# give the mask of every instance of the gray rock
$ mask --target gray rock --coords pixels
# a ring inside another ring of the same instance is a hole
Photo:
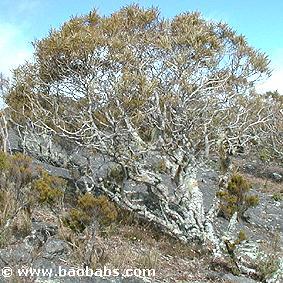
[[[13,245],[6,248],[0,250],[0,265],[1,267],[8,266],[12,266],[16,264],[27,264],[31,262],[32,260],[32,255],[33,247],[29,245],[26,243],[21,243],[17,245]]]
[[[11,152],[22,152],[23,150],[22,144],[22,140],[19,135],[15,128],[9,128],[8,133],[8,138],[9,136],[8,142],[8,146]]]
[[[52,261],[52,260],[40,257],[38,258],[36,258],[32,263],[31,267],[35,269],[52,269],[52,272],[57,272],[59,263],[55,261]],[[67,268],[64,264],[61,264],[62,267]]]
[[[49,238],[43,248],[42,257],[46,259],[50,259],[51,260],[57,258],[65,257],[70,253],[70,249],[68,244],[65,241],[57,239]]]
[[[226,274],[221,278],[225,280],[225,282],[230,283],[254,283],[259,282],[252,279],[246,277],[240,276],[236,276],[230,273],[228,274]]]
[[[73,178],[71,173],[70,170],[61,167],[57,167],[44,162],[39,161],[35,159],[32,162],[32,169],[34,170],[38,167],[40,167],[47,171],[49,174],[58,177],[60,177],[67,180],[72,180]]]
[[[52,225],[42,222],[32,221],[31,234],[26,237],[24,241],[26,243],[34,248],[42,247],[48,239],[49,237],[54,236],[57,232],[58,229],[57,226]]]
[[[274,205],[274,201],[267,195],[262,193],[257,193],[259,196],[260,200],[259,205],[253,208],[248,210],[246,214],[249,218],[249,222],[255,227],[259,229],[269,231],[267,232],[272,232],[279,231],[283,232],[283,220],[281,216],[282,216],[283,212],[283,205],[281,202],[279,206]],[[266,232],[261,232],[262,235],[265,236]]]
[[[211,170],[206,169],[202,169],[198,171],[197,177],[199,182],[199,186],[201,191],[202,192],[205,205],[204,207],[205,211],[209,210],[209,209],[213,204],[214,199],[216,191],[218,190],[218,176],[216,172]]]

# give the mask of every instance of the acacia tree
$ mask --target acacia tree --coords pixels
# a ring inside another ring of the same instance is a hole
[[[197,186],[196,177],[197,166],[204,156],[217,149],[220,143],[227,155],[239,141],[247,144],[259,133],[255,128],[268,120],[269,112],[258,109],[254,111],[253,106],[257,98],[252,92],[254,82],[263,76],[268,75],[268,61],[265,55],[249,47],[244,37],[236,34],[227,24],[204,20],[198,13],[184,13],[170,20],[162,19],[156,9],[143,9],[137,6],[129,6],[107,17],[101,17],[94,11],[85,16],[72,18],[58,30],[52,30],[47,37],[34,43],[34,62],[27,63],[15,70],[11,89],[6,98],[9,109],[11,120],[23,126],[27,123],[39,132],[44,131],[70,141],[90,152],[95,151],[110,158],[117,166],[122,175],[122,181],[107,187],[103,181],[99,186],[121,206],[134,211],[141,216],[151,220],[175,236],[186,241],[193,239],[215,241],[211,223],[215,210],[204,213],[201,193]],[[137,197],[129,196],[123,188],[126,180],[144,184],[156,205],[148,205]],[[153,155],[163,160],[163,173],[151,168],[149,160]],[[90,167],[88,174],[93,183],[97,183],[93,176]],[[169,178],[164,181],[164,171]]]

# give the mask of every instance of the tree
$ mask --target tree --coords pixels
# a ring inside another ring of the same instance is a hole
[[[259,142],[260,149],[266,149],[268,152],[270,157],[278,160],[282,162],[283,158],[283,96],[277,91],[272,92],[270,91],[262,95],[262,99],[265,105],[265,109],[270,108],[271,117],[270,121],[262,126],[262,132],[264,132],[264,136]]]
[[[7,152],[8,132],[7,125],[7,121],[5,115],[5,114],[2,110],[2,108],[4,108],[3,102],[5,102],[2,99],[5,95],[8,90],[9,86],[9,81],[1,72],[0,75],[0,99],[1,97],[0,104],[1,109],[0,112],[0,138],[1,150],[5,152],[6,153]]]
[[[267,121],[270,115],[259,107],[254,111],[258,98],[253,92],[253,85],[256,80],[269,74],[267,56],[248,46],[244,37],[235,33],[228,25],[204,20],[199,13],[184,13],[170,20],[161,19],[157,9],[143,9],[135,5],[124,8],[108,17],[101,17],[94,11],[85,16],[72,18],[58,30],[51,30],[47,37],[34,43],[34,62],[25,64],[15,70],[11,89],[6,97],[11,119],[20,125],[31,124],[38,131],[44,131],[70,141],[90,152],[96,151],[112,160],[117,165],[112,169],[120,173],[119,182],[112,179],[111,185],[100,182],[101,189],[121,206],[136,212],[140,216],[151,220],[170,233],[185,241],[193,239],[215,241],[211,223],[215,208],[204,214],[202,196],[196,181],[196,170],[204,155],[218,150],[220,144],[228,156],[240,142],[247,144],[258,134],[257,127]],[[146,185],[151,198],[150,206],[138,198],[129,197],[123,186],[127,180]],[[163,172],[152,167],[152,158],[162,163]],[[93,183],[97,182],[90,166],[88,174]],[[171,180],[164,181],[164,171]]]

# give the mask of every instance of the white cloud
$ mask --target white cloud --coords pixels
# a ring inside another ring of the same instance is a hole
[[[267,91],[273,91],[278,90],[279,93],[283,95],[283,49],[279,49],[281,50],[277,50],[271,58],[271,63],[272,73],[271,77],[266,80],[267,81],[262,82],[256,86],[256,90],[261,93],[263,93]]]
[[[28,59],[32,57],[32,49],[30,44],[25,36],[25,31],[21,29],[14,25],[6,23],[0,23],[0,72],[4,73],[5,75],[10,76],[12,69],[17,67],[18,65],[24,63]]]
[[[272,91],[279,90],[277,91],[281,94],[283,94],[283,66],[281,69],[279,68],[273,71],[272,76],[264,82],[263,83],[258,85],[256,89],[261,93],[263,93],[267,91]]]

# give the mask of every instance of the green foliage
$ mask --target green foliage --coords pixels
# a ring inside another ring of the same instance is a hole
[[[247,238],[247,237],[244,231],[242,230],[240,230],[240,232],[238,234],[237,242],[238,244],[248,239]]]
[[[65,183],[63,179],[49,175],[46,171],[42,171],[41,173],[41,177],[33,182],[33,189],[38,193],[37,198],[40,203],[52,205],[58,202],[63,195],[63,191],[65,186]]]
[[[95,197],[91,194],[90,193],[86,193],[86,194],[78,198],[78,207],[82,210],[90,214],[91,215],[95,215],[101,224],[107,225],[116,220],[118,215],[115,205],[111,202],[109,200],[105,195],[101,195],[97,197]]]
[[[258,270],[262,281],[260,282],[266,282],[265,279],[266,279],[279,269],[280,265],[280,260],[277,256],[269,255],[263,259],[262,258],[258,264]]]
[[[234,253],[234,252],[238,245],[242,243],[243,241],[247,240],[247,238],[246,233],[242,230],[240,230],[238,234],[236,239],[232,242],[227,242],[226,240],[226,245],[228,245],[228,249],[229,253]]]
[[[82,210],[74,208],[73,208],[69,210],[68,215],[64,218],[63,219],[63,224],[68,227],[77,232],[82,232],[86,227],[86,226],[90,225],[93,220],[93,219],[90,214]]]
[[[31,172],[30,167],[31,159],[24,155],[19,153],[12,155],[7,154],[3,152],[0,152],[0,170],[1,174],[0,185],[0,246],[3,247],[9,244],[12,240],[14,236],[23,238],[29,234],[31,226],[31,218],[30,209],[28,203],[30,200],[28,186],[31,181]]]
[[[248,208],[256,206],[259,202],[259,198],[255,195],[250,195],[248,194],[251,188],[251,186],[248,181],[243,178],[243,176],[236,174],[234,174],[229,182],[226,190],[221,190],[217,192],[217,196],[220,200],[220,215],[228,219],[230,219],[235,212],[238,212],[239,217],[243,217],[245,212]]]
[[[102,225],[109,225],[117,219],[118,215],[117,209],[113,203],[109,201],[107,197],[103,195],[96,197],[90,193],[86,193],[78,198],[77,204],[76,208],[72,208],[69,212],[67,216],[63,219],[63,223],[67,226],[69,226],[72,230],[81,232],[89,225],[96,220]]]
[[[25,187],[31,182],[32,176],[30,166],[31,162],[30,158],[22,154],[18,153],[14,155],[10,155],[0,151],[0,170],[1,174],[0,183],[0,225],[5,225],[5,223],[17,210],[26,200],[26,194]]]
[[[65,181],[60,178],[49,175],[46,171],[39,169],[39,176],[37,177],[32,175],[31,166],[31,158],[21,153],[17,153],[14,155],[5,154],[4,152],[0,152],[0,170],[1,176],[0,180],[0,246],[5,244],[1,242],[1,241],[6,239],[6,245],[15,238],[24,237],[30,233],[31,227],[31,218],[34,210],[39,204],[48,204],[53,206],[57,204],[63,195],[63,193],[65,186]]]

